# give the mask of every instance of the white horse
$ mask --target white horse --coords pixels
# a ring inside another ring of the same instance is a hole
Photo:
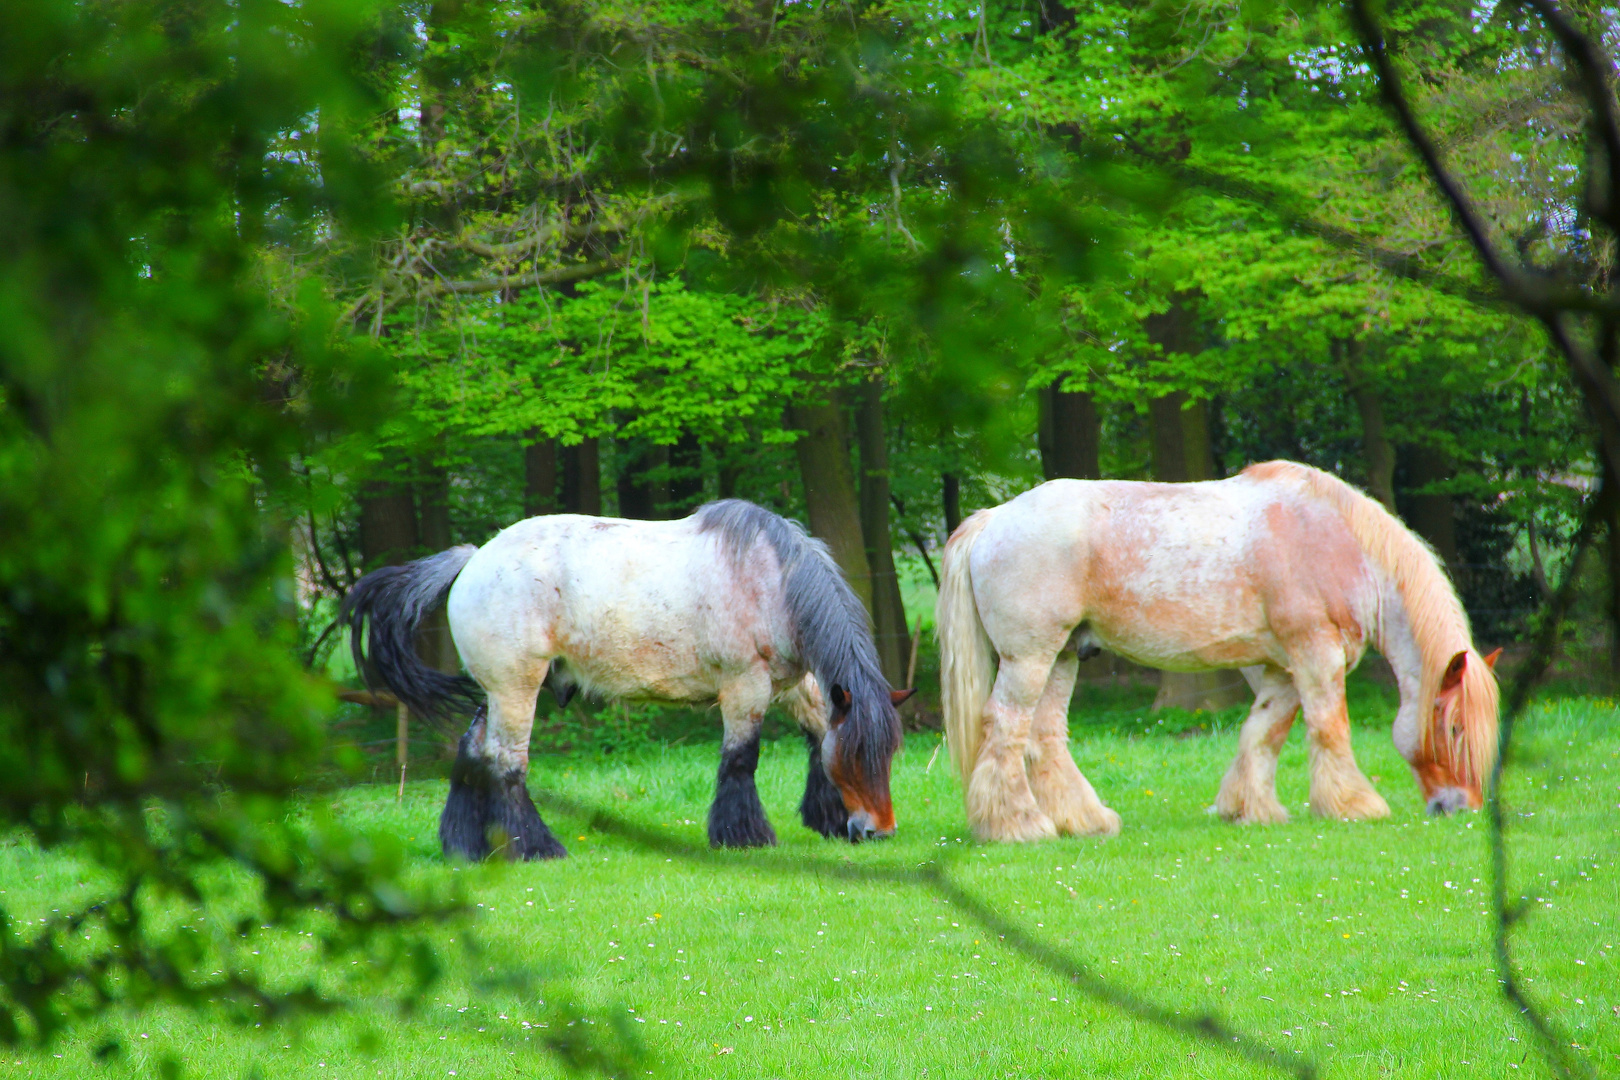
[[[800,813],[807,828],[856,841],[892,835],[895,825],[889,784],[890,764],[902,736],[893,696],[880,671],[865,610],[824,547],[795,524],[741,499],[709,504],[684,520],[649,522],[566,515],[537,516],[509,527],[480,548],[460,546],[407,565],[376,570],[357,583],[344,604],[359,669],[374,672],[412,710],[431,717],[473,707],[486,695],[461,743],[439,831],[445,854],[481,858],[501,846],[511,858],[552,858],[567,854],[541,820],[526,789],[530,736],[538,690],[548,683],[563,701],[574,685],[604,697],[719,704],[724,728],[716,797],[707,824],[712,846],[745,847],[776,843],[755,786],[762,716],[773,701],[785,705],[808,735],[811,765]],[[443,599],[451,631],[470,678],[440,673],[419,661],[413,644],[421,620]],[[831,687],[831,710],[819,688]]]
[[[1358,768],[1352,755],[1343,681],[1371,643],[1391,662],[1401,694],[1392,734],[1434,813],[1479,806],[1497,746],[1497,688],[1489,659],[1475,652],[1465,612],[1430,549],[1374,501],[1324,471],[1277,460],[1222,481],[1180,484],[1055,480],[965,520],[947,543],[937,612],[942,666],[942,701],[951,754],[964,782],[967,817],[980,838],[1019,842],[1064,834],[1113,835],[1121,823],[1075,766],[1068,748],[1067,713],[1080,659],[1104,647],[1140,664],[1177,671],[1244,668],[1257,695],[1212,810],[1236,822],[1280,822],[1289,816],[1274,792],[1277,753],[1302,707],[1309,732],[1312,811],[1343,820],[1384,817],[1389,809]]]

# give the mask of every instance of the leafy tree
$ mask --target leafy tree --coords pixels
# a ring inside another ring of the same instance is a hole
[[[366,9],[344,1],[81,4],[18,0],[0,11],[0,312],[0,680],[0,821],[48,849],[71,851],[96,866],[84,899],[35,926],[16,923],[0,907],[0,1041],[46,1041],[67,1022],[112,1007],[172,1001],[255,1022],[326,1003],[314,983],[266,985],[245,956],[258,930],[319,913],[324,957],[361,953],[414,986],[433,977],[435,958],[388,931],[454,909],[401,880],[398,845],[328,825],[294,824],[287,800],[322,759],[328,695],[298,667],[292,648],[293,581],[284,512],[305,497],[288,463],[375,421],[384,376],[369,351],[330,335],[334,314],[309,282],[286,281],[273,299],[260,255],[268,238],[298,232],[316,211],[355,229],[379,225],[376,178],[343,135],[377,105],[351,63],[363,40],[385,56],[396,43],[369,30]],[[211,938],[170,923],[165,905],[217,900],[230,914]],[[321,159],[319,184],[272,150],[290,139]],[[228,903],[220,895],[221,866],[237,869]]]

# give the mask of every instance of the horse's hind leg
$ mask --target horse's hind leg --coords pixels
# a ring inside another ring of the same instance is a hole
[[[1287,672],[1267,665],[1255,686],[1255,701],[1241,731],[1238,753],[1225,775],[1212,810],[1226,820],[1237,823],[1285,823],[1290,815],[1278,799],[1275,790],[1275,778],[1278,754],[1299,712],[1300,696]]]
[[[1052,821],[1058,833],[1068,835],[1114,836],[1120,831],[1120,816],[1100,801],[1092,786],[1073,761],[1068,742],[1068,708],[1078,673],[1078,656],[1065,652],[1058,657],[1036,709],[1026,759],[1031,789],[1038,806]]]
[[[567,851],[544,824],[527,790],[528,747],[537,693],[546,672],[543,663],[534,677],[511,681],[489,680],[497,686],[460,741],[452,775],[450,793],[440,821],[441,844],[446,856],[482,859],[495,852],[515,860],[564,857]]]
[[[755,670],[723,687],[719,697],[724,729],[716,796],[708,817],[708,831],[711,847],[745,847],[774,846],[777,840],[765,814],[755,783],[763,715],[772,697],[770,680],[767,672]]]
[[[1310,808],[1317,816],[1354,820],[1388,817],[1389,807],[1356,765],[1351,748],[1349,720],[1344,688],[1345,668],[1342,648],[1324,648],[1295,665],[1294,679],[1300,695],[1309,732],[1308,744],[1310,760]]]
[[[979,839],[1012,842],[1037,840],[1055,836],[1057,827],[1036,801],[1024,763],[1036,708],[1046,690],[1055,657],[1054,653],[1033,659],[1001,660],[995,684],[983,712],[985,734],[968,786],[966,806],[969,821]]]

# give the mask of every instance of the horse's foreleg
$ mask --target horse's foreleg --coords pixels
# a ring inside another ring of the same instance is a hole
[[[496,853],[515,860],[564,857],[566,850],[545,825],[527,790],[528,747],[537,693],[545,674],[543,665],[534,678],[526,678],[491,691],[487,705],[460,740],[457,758],[452,770],[451,789],[440,823],[441,844],[446,855],[480,859]]]
[[[774,846],[777,840],[765,814],[755,783],[763,714],[771,699],[769,676],[762,672],[736,681],[721,690],[720,699],[724,730],[716,793],[708,818],[708,831],[711,847],[745,847]]]
[[[1102,803],[1073,760],[1068,743],[1068,709],[1078,672],[1078,657],[1070,652],[1060,655],[1051,672],[1045,689],[1035,711],[1027,757],[1027,768],[1031,789],[1038,806],[1052,821],[1058,833],[1068,835],[1114,836],[1121,830],[1119,814]]]
[[[1030,841],[1056,836],[1056,825],[1035,800],[1024,762],[1035,711],[1045,691],[1053,665],[1053,655],[1034,659],[1002,660],[992,692],[982,712],[985,734],[968,786],[966,809],[970,824],[980,839],[1003,841]]]
[[[1212,810],[1226,820],[1237,823],[1285,823],[1290,816],[1275,794],[1275,778],[1278,754],[1298,714],[1301,702],[1299,694],[1287,672],[1267,665],[1257,681],[1251,680],[1255,693],[1255,701],[1241,731],[1238,753],[1223,780]]]
[[[828,726],[827,705],[813,676],[808,675],[778,700],[798,723],[805,734],[808,746],[808,765],[806,785],[799,811],[803,825],[825,837],[845,837],[847,833],[848,813],[839,790],[825,771],[822,758],[822,743]]]
[[[1294,677],[1301,699],[1309,732],[1308,743],[1310,762],[1310,809],[1319,816],[1351,820],[1383,818],[1389,815],[1388,805],[1358,768],[1351,747],[1349,720],[1344,690],[1345,668],[1341,649],[1318,649],[1317,655],[1295,665]]]

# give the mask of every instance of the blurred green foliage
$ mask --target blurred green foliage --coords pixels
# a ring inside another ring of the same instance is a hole
[[[255,929],[315,909],[329,914],[325,955],[362,954],[406,993],[435,976],[433,954],[385,931],[456,908],[403,882],[393,839],[289,822],[284,800],[322,750],[329,695],[299,666],[293,650],[293,569],[282,508],[304,493],[288,466],[300,455],[377,423],[388,389],[375,351],[335,334],[322,289],[301,281],[272,296],[260,256],[267,239],[320,217],[348,228],[375,228],[388,211],[376,175],[339,133],[379,105],[355,64],[363,42],[376,54],[397,45],[375,34],[370,10],[349,0],[85,3],[21,0],[0,7],[0,444],[0,829],[80,852],[108,873],[94,901],[26,927],[0,916],[0,1042],[45,1042],[65,1023],[112,1006],[172,1000],[258,1021],[323,1003],[313,980],[266,986],[243,959]],[[218,968],[196,934],[151,920],[152,905],[167,897],[202,904],[218,887],[221,864],[250,875]],[[291,137],[318,147],[320,174],[288,168],[278,148]]]

